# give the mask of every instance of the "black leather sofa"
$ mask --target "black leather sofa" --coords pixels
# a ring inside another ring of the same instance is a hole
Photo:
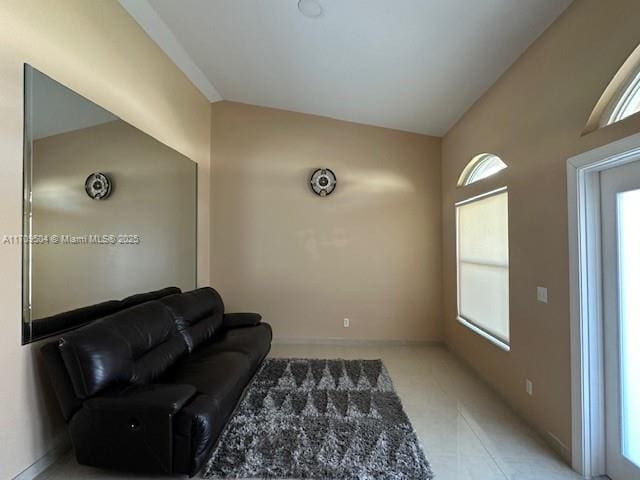
[[[270,350],[272,335],[270,325],[261,322],[261,315],[252,313],[225,314],[223,300],[216,291],[208,287],[184,293],[161,294],[150,292],[145,299],[154,298],[140,304],[141,296],[129,306],[61,336],[59,340],[45,344],[41,350],[64,416],[68,424],[76,458],[81,464],[136,472],[195,475],[202,467],[246,387]]]

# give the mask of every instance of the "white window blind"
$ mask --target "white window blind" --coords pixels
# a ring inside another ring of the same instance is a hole
[[[458,314],[460,321],[504,347],[509,347],[509,308],[508,304],[509,290],[508,213],[508,194],[505,189],[456,204],[457,222]]]

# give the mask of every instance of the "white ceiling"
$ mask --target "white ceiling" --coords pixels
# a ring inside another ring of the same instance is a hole
[[[368,124],[442,136],[569,4],[572,0],[318,0],[324,11],[319,19],[306,18],[297,10],[297,0],[120,0],[120,2],[212,102],[223,99],[325,116]]]

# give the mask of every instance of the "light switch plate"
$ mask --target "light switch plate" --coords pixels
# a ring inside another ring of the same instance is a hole
[[[548,303],[548,292],[546,287],[537,286],[537,300],[542,303]]]

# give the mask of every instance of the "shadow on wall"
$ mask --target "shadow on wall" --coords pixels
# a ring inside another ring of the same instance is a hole
[[[47,374],[43,358],[40,354],[39,348],[44,342],[39,342],[34,344],[26,353],[25,361],[29,364],[32,370],[32,374],[29,378],[32,383],[30,386],[36,399],[35,410],[28,413],[33,416],[41,419],[41,422],[24,422],[35,428],[31,437],[34,441],[32,447],[35,451],[39,446],[35,444],[35,440],[44,438],[51,432],[60,432],[51,448],[62,447],[66,449],[70,446],[67,430],[65,426],[65,422],[53,389],[50,378]],[[51,338],[44,341],[51,341]]]

